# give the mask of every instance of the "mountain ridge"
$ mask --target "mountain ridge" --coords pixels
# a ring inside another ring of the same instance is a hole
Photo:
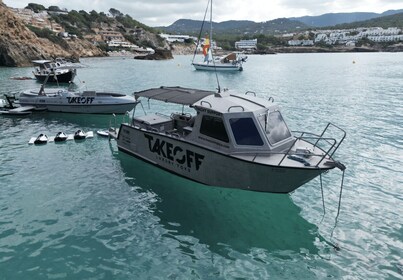
[[[342,13],[328,13],[316,16],[311,16],[295,17],[289,18],[291,19],[299,21],[313,27],[323,27],[332,26],[340,24],[356,22],[369,20],[375,18],[391,15],[403,12],[403,8],[398,10],[388,10],[381,13],[362,12]]]
[[[329,13],[317,16],[309,16],[285,18],[280,18],[263,22],[257,22],[246,20],[232,20],[220,22],[213,22],[213,29],[215,33],[226,33],[233,34],[238,33],[238,35],[255,33],[260,34],[272,34],[284,32],[290,32],[295,30],[304,29],[330,27],[342,24],[365,21],[377,18],[381,18],[392,15],[402,13],[403,9],[397,10],[388,10],[381,13],[362,12],[344,13]],[[163,27],[165,26],[155,27],[165,32],[181,34],[198,34],[203,21],[199,20],[185,19],[179,19],[170,25]]]

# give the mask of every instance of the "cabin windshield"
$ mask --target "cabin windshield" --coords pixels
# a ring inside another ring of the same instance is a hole
[[[231,118],[229,121],[237,145],[263,146],[264,144],[252,118]]]
[[[258,118],[261,125],[265,131],[270,144],[274,145],[279,142],[288,138],[292,136],[280,112],[279,111],[275,111],[268,114],[266,113],[261,115],[260,114]]]

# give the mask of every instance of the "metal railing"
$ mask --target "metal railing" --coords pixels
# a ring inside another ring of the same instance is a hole
[[[329,153],[337,143],[336,139],[332,138],[327,138],[315,136],[308,137],[304,136],[299,136],[301,137],[296,137],[293,143],[284,155],[280,161],[278,165],[279,167],[281,164],[287,156],[292,154],[290,152],[295,145],[298,141],[305,141],[312,144],[309,140],[316,140],[316,143],[323,140],[324,141],[332,145],[330,147],[324,154],[320,155],[314,155],[317,156],[321,156],[321,158],[317,164],[314,166],[316,167],[320,166],[319,165]],[[306,131],[305,134],[307,134]],[[314,147],[316,147],[315,144]]]
[[[320,157],[319,162],[313,167],[318,167],[323,161],[327,156],[332,157],[339,147],[344,140],[346,135],[345,131],[339,127],[329,122],[320,135],[318,135],[309,132],[293,131],[293,133],[300,133],[299,137],[296,137],[286,152],[265,151],[248,153],[243,152],[235,153],[231,153],[234,155],[248,154],[254,157],[252,160],[254,162],[258,156],[267,155],[265,156],[278,155],[283,155],[277,166],[280,166],[286,157],[295,154],[291,152],[295,146],[299,141],[304,141],[311,144],[314,148],[318,147],[323,153],[319,154],[311,153],[307,154],[311,157]],[[340,140],[338,142],[335,138],[329,137],[323,137],[326,132],[330,126],[332,126],[340,130],[343,134]],[[331,146],[326,149],[318,146],[320,142],[324,142]]]
[[[293,131],[293,133],[301,133],[301,135],[295,139],[294,143],[290,147],[287,152],[282,159],[279,164],[280,165],[286,156],[290,155],[290,152],[297,142],[302,140],[312,144],[315,149],[320,142],[326,142],[331,145],[326,151],[321,148],[325,153],[320,160],[314,167],[318,167],[321,162],[326,158],[326,156],[332,157],[346,137],[346,132],[338,126],[333,124],[329,122],[324,129],[320,135],[312,134],[314,133],[305,132]],[[329,127],[333,127],[337,129],[342,132],[342,138],[338,141],[334,138],[327,137],[323,137],[329,128]],[[308,140],[313,140],[313,143]],[[305,136],[306,134],[311,136]]]

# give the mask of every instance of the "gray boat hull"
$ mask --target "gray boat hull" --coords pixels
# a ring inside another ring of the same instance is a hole
[[[172,173],[206,185],[274,193],[289,193],[331,168],[303,168],[272,165],[263,164],[243,159],[193,144],[183,139],[141,129],[137,127],[122,124],[117,135],[117,144],[119,150],[153,164]]]

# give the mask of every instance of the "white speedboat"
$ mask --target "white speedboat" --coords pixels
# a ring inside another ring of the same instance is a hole
[[[18,100],[19,104],[23,107],[30,106],[34,107],[34,110],[45,110],[53,112],[79,113],[100,114],[123,114],[133,109],[136,103],[134,97],[119,93],[88,91],[81,92],[58,88],[54,89],[44,89],[43,87],[39,90],[30,90],[20,93]]]
[[[285,122],[278,106],[270,100],[266,100],[250,95],[242,95],[225,92],[216,92],[176,87],[160,87],[135,93],[136,100],[140,98],[152,99],[189,106],[193,113],[176,113],[165,115],[159,113],[137,116],[134,109],[130,122],[121,124],[119,129],[110,132],[111,137],[116,139],[119,150],[175,174],[207,185],[275,193],[289,193],[326,171],[338,167],[344,171],[344,166],[332,157],[344,139],[346,132],[329,123],[320,135],[305,132],[295,133],[291,132]],[[339,139],[325,137],[333,127],[341,131]]]
[[[99,130],[95,132],[100,136],[105,137],[109,137],[109,133],[108,130]]]

